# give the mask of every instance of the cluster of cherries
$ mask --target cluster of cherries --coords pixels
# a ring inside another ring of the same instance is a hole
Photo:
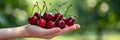
[[[74,25],[75,21],[74,17],[72,16],[71,16],[68,18],[63,17],[66,15],[61,14],[63,13],[58,12],[54,14],[45,12],[44,13],[43,15],[39,14],[41,13],[35,12],[33,16],[29,18],[28,19],[29,23],[32,25],[37,25],[43,28],[51,29],[50,28],[58,27],[62,29],[66,27],[66,25],[70,26]]]

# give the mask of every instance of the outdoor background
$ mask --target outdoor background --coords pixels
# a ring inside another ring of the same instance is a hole
[[[76,19],[76,23],[82,26],[81,27],[81,28],[77,30],[75,30],[71,32],[67,33],[63,35],[58,36],[52,39],[53,40],[120,40],[120,0],[45,0],[46,2],[49,10],[50,10],[54,9],[58,7],[58,5],[63,3],[68,2],[67,4],[63,5],[63,9],[66,10],[67,6],[72,5],[73,5],[70,9],[68,13],[67,12],[67,17],[72,15],[79,16]],[[0,0],[0,28],[5,28],[16,27],[28,24],[27,18],[28,20],[29,15],[31,12],[32,8],[36,1],[38,1],[40,8],[42,9],[43,2],[44,0]],[[44,40],[40,38],[15,38],[17,39],[13,39],[16,40]],[[61,9],[62,14],[66,13]],[[39,9],[35,8],[34,12],[38,10]],[[51,7],[49,4],[50,2],[52,5]],[[55,11],[50,11],[53,13],[55,13]]]

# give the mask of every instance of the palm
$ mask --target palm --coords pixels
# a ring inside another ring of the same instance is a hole
[[[33,37],[37,37],[42,38],[49,39],[54,37],[68,32],[74,30],[78,28],[79,28],[81,27],[77,24],[73,24],[75,25],[68,27],[70,26],[67,26],[63,29],[58,28],[58,27],[50,29],[46,29],[33,25],[29,25],[27,28],[27,29],[30,33],[32,38]]]

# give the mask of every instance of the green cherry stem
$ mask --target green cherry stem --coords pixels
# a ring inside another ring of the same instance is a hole
[[[48,9],[46,2],[44,1],[43,3],[45,4],[46,8],[45,12],[49,10]]]
[[[40,15],[41,14],[41,10],[39,6],[37,1],[36,0],[37,7],[40,11]]]
[[[41,19],[41,14],[42,12],[39,6],[37,1],[36,0],[37,7],[40,11],[40,17]]]
[[[56,21],[60,18],[60,14],[58,17],[54,22],[56,23]]]
[[[33,15],[33,11],[36,5],[34,5],[31,12],[30,17]]]
[[[69,2],[64,2],[66,3],[62,3],[60,6],[59,4],[58,11],[60,8],[65,12],[64,8],[62,6],[68,3]]]
[[[72,5],[71,5],[69,6],[68,6],[66,11],[64,15],[65,17],[67,13]]]
[[[60,5],[64,5],[68,3],[69,2],[66,2],[62,4]]]
[[[60,5],[64,5],[68,3],[69,2],[66,2],[62,4]],[[65,12],[64,8],[61,6],[60,6],[64,12]]]
[[[45,6],[44,4],[41,12],[42,13],[45,7]]]
[[[61,6],[62,10],[65,12],[64,8]]]

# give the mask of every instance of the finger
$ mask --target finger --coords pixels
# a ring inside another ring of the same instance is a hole
[[[75,25],[68,27],[70,26],[65,25],[67,26],[62,30],[62,32],[54,34],[55,35],[48,35],[45,37],[52,37],[50,38],[63,34],[69,32],[76,29],[80,28],[80,25],[76,24],[73,24]]]
[[[74,24],[78,30],[80,27],[80,25],[78,24]]]
[[[62,28],[62,31],[58,33],[52,35],[48,35],[42,36],[47,38],[49,38],[47,39],[52,38],[59,35],[63,34],[68,32],[69,28],[67,25],[63,30]]]
[[[30,25],[27,27],[28,31],[29,31],[36,34],[41,35],[47,35],[56,33],[60,31],[60,28],[55,27],[57,28],[48,29],[42,28],[38,26],[34,25]]]
[[[41,38],[50,39],[54,38],[51,36],[59,33],[63,30],[61,30],[59,27],[60,31],[60,32],[52,33],[49,31],[50,33],[51,34],[42,35]],[[53,30],[49,29],[48,29],[49,30],[54,31]],[[57,26],[56,28],[58,28]]]

